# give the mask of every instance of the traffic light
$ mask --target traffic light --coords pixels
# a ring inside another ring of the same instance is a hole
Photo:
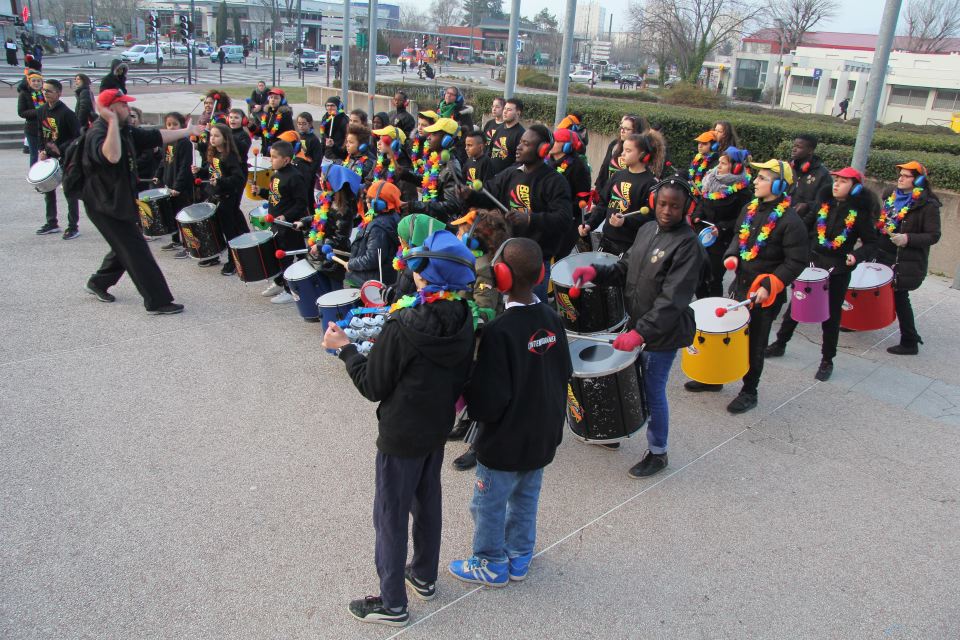
[[[157,18],[154,14],[149,14],[147,22],[147,35],[153,36],[157,32],[158,22]]]
[[[182,44],[186,45],[189,44],[190,30],[191,25],[186,15],[179,15],[179,36],[180,34]]]

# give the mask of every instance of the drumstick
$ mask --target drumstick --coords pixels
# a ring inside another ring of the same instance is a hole
[[[490,193],[482,184],[481,180],[474,180],[468,184],[475,191],[479,191],[487,197],[499,208],[505,213],[509,213],[509,209]]]
[[[574,285],[569,289],[568,294],[570,298],[578,299],[580,295],[583,282],[582,278],[578,278]]]
[[[597,342],[608,344],[612,344],[615,339],[613,338],[606,338],[598,336],[582,334],[576,334],[573,338],[575,341],[580,339]]]
[[[282,259],[286,257],[291,256],[301,255],[306,253],[310,250],[307,249],[289,250],[278,249],[274,252],[277,259]]]
[[[257,177],[259,165],[260,148],[259,146],[252,149],[251,150],[254,156],[254,161],[253,182],[250,184],[256,185],[257,181]]]
[[[739,302],[734,305],[726,307],[716,307],[715,313],[717,317],[724,317],[726,313],[748,305],[753,303],[755,298],[755,294],[750,296],[746,300]]]
[[[631,216],[640,214],[645,215],[650,214],[650,210],[647,206],[642,206],[639,210],[622,214],[621,217],[625,218]]]
[[[289,222],[276,219],[273,215],[268,213],[263,218],[265,223],[272,224],[270,223],[277,224],[289,228],[295,228],[294,223]]]

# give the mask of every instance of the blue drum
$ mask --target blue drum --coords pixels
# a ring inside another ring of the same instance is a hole
[[[341,289],[324,294],[316,300],[316,305],[319,311],[322,322],[322,327],[325,332],[329,322],[337,322],[345,319],[351,310],[361,306],[360,293],[358,289]]]
[[[284,271],[283,275],[289,287],[296,304],[298,311],[304,320],[310,322],[320,322],[320,312],[317,302],[318,298],[332,291],[334,287],[329,279],[313,267],[308,260],[299,260],[291,265]]]

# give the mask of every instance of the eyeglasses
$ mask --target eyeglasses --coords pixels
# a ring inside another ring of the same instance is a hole
[[[914,178],[913,174],[906,174],[902,173],[897,177],[900,179],[910,179]]]
[[[59,94],[57,93],[59,92],[54,89],[49,89],[45,88],[41,91],[45,94]]]

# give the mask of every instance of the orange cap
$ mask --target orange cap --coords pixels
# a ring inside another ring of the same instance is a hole
[[[921,175],[927,175],[927,169],[923,165],[916,161],[911,161],[904,164],[899,164],[895,166],[899,169],[905,169],[917,172]]]
[[[701,143],[716,142],[716,136],[714,131],[710,130],[702,133],[694,139],[697,142]]]
[[[290,130],[291,131],[286,131],[278,135],[278,139],[294,144],[300,141],[300,137],[296,131]]]

